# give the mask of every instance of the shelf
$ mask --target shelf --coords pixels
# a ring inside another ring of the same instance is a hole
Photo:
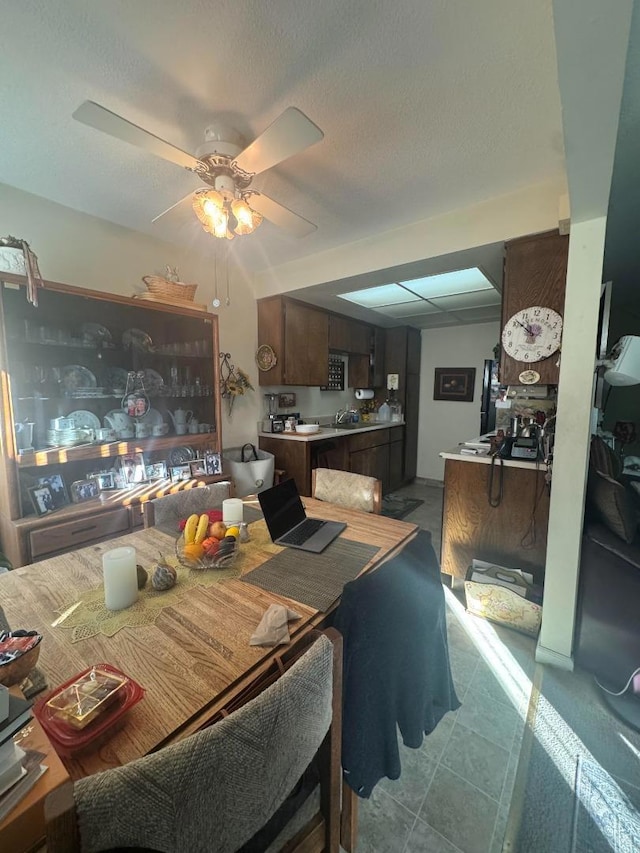
[[[80,445],[73,447],[66,447],[50,448],[23,453],[15,461],[20,468],[37,467],[85,460],[114,458],[123,455],[136,452],[154,452],[179,446],[187,445],[202,449],[210,444],[217,444],[217,435],[215,431],[210,433],[188,434],[181,436],[175,435],[144,439],[133,439],[126,441],[118,441],[109,443]]]

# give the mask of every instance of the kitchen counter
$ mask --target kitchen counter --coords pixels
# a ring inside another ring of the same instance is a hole
[[[321,440],[329,438],[339,437],[395,427],[404,426],[404,421],[395,422],[387,421],[385,422],[368,423],[352,427],[345,427],[321,426],[318,432],[310,434],[303,434],[292,432],[272,433],[263,431],[259,433],[259,437],[278,439],[289,441],[308,442]]]
[[[444,459],[486,464],[487,465],[491,464],[491,457],[488,452],[486,453],[481,452],[476,454],[462,452],[463,448],[470,450],[471,448],[463,444],[456,447],[450,450],[440,452],[439,456]],[[505,467],[520,468],[530,470],[534,470],[547,471],[547,464],[541,461],[514,458],[516,459],[504,459],[503,463]]]

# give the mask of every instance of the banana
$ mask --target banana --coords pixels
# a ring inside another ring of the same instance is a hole
[[[196,532],[200,519],[199,514],[192,514],[187,520],[184,530],[184,541],[186,545],[194,543]]]
[[[207,535],[209,529],[210,521],[208,514],[202,514],[199,518],[195,535],[195,543],[200,544],[204,540]]]

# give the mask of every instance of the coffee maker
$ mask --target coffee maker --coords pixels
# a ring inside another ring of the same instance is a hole
[[[265,420],[263,422],[263,432],[277,433],[284,432],[285,426],[285,419],[277,415],[278,401],[278,394],[274,393],[269,393],[264,395],[267,400],[268,409]]]

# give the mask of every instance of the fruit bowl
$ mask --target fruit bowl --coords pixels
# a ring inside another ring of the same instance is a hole
[[[226,542],[222,540],[218,551],[210,557],[204,554],[198,556],[197,549],[190,545],[185,545],[184,537],[182,533],[176,540],[175,547],[176,556],[180,564],[186,568],[200,571],[210,569],[218,570],[230,568],[235,562],[239,549],[239,544],[236,539]]]

